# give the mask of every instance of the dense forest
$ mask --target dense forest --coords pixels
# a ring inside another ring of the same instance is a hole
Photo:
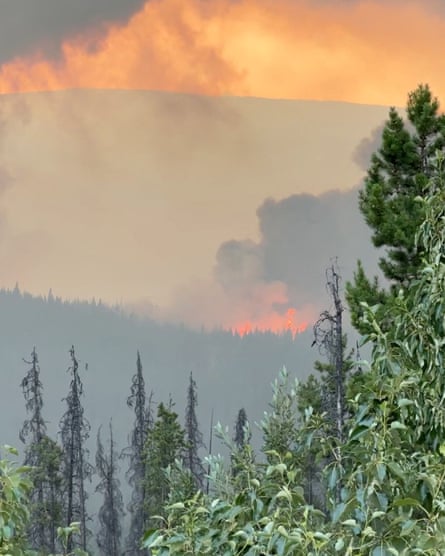
[[[359,208],[372,231],[373,245],[384,249],[379,265],[387,281],[384,286],[366,274],[361,261],[352,280],[346,284],[346,301],[342,300],[339,271],[333,264],[326,274],[331,307],[322,313],[313,330],[313,344],[321,355],[312,374],[299,382],[283,368],[273,385],[272,398],[257,427],[242,402],[233,420],[211,428],[226,450],[226,458],[212,451],[213,436],[206,441],[197,411],[201,401],[200,378],[192,368],[186,371],[183,420],[171,395],[159,397],[149,383],[139,350],[126,390],[126,402],[132,418],[125,447],[116,446],[115,420],[108,420],[95,430],[94,457],[86,442],[93,432],[84,404],[84,378],[90,370],[83,369],[74,346],[69,351],[67,386],[57,434],[48,434],[38,352],[32,351],[21,382],[26,411],[19,433],[24,443],[25,467],[18,467],[15,448],[6,447],[0,470],[0,554],[117,554],[190,555],[198,554],[262,556],[292,554],[300,555],[369,554],[376,556],[444,553],[445,539],[444,437],[445,421],[443,361],[445,340],[443,298],[445,287],[445,119],[428,86],[420,86],[409,95],[406,112],[408,123],[392,108],[384,128],[380,149],[373,155],[359,198]],[[346,302],[362,343],[371,350],[368,362],[360,359],[361,346],[351,351],[343,321]],[[281,342],[280,350],[296,343],[289,337],[250,336],[255,350]],[[87,484],[94,472],[100,504],[93,523],[89,514]],[[131,496],[126,506],[121,492],[120,468],[125,468]],[[240,389],[245,396],[253,382],[228,383],[233,395]],[[247,340],[227,335],[227,348],[222,355],[230,359],[230,346]],[[260,447],[251,442],[256,427],[261,433]],[[127,511],[129,527],[123,527],[123,512]],[[109,385],[105,379],[99,384],[105,393]]]

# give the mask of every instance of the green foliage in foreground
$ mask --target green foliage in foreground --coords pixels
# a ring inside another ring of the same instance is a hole
[[[4,446],[2,457],[0,461],[0,555],[9,556],[41,556],[41,554],[27,548],[27,537],[26,532],[29,525],[30,516],[29,505],[29,496],[32,490],[32,484],[28,477],[32,469],[28,466],[20,466],[13,458],[19,455],[17,450],[9,446]],[[58,527],[57,534],[63,548],[63,556],[88,556],[86,552],[77,549],[70,554],[67,549],[68,541],[73,534],[79,533],[79,523],[73,523],[67,527]]]
[[[275,450],[264,453],[265,462],[255,464],[247,445],[239,454],[234,446],[232,458],[237,460],[237,474],[225,470],[220,459],[210,460],[210,494],[199,493],[190,498],[181,500],[174,496],[158,529],[147,532],[144,543],[154,556],[211,554],[216,556],[307,555],[440,555],[445,553],[445,326],[444,309],[445,287],[445,205],[443,159],[439,158],[426,197],[417,199],[425,216],[416,238],[423,259],[421,271],[407,291],[400,289],[391,309],[390,328],[380,326],[381,312],[375,307],[363,306],[363,313],[370,330],[367,340],[373,344],[372,358],[362,389],[350,403],[352,408],[347,437],[341,446],[323,427],[323,419],[308,407],[303,423],[297,424],[292,408],[298,405],[298,389],[283,372],[275,386],[271,410],[262,423],[265,440],[272,432],[278,440]],[[323,511],[308,505],[304,499],[302,463],[310,449],[320,461],[330,462],[325,469],[326,497]]]
[[[25,549],[26,529],[29,517],[28,500],[27,496],[31,489],[31,481],[25,476],[30,467],[21,467],[15,462],[11,460],[11,456],[17,456],[17,451],[9,446],[4,446],[3,449],[7,457],[0,459],[0,554],[4,555],[19,556],[26,554]]]

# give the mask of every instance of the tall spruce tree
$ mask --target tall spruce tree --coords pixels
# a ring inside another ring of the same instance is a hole
[[[424,205],[416,201],[416,196],[425,196],[429,188],[429,181],[433,172],[433,161],[437,150],[443,150],[445,143],[445,115],[440,114],[438,102],[427,85],[421,85],[409,94],[406,110],[408,126],[394,107],[390,109],[388,120],[383,130],[381,146],[373,156],[363,187],[359,195],[359,207],[372,231],[372,240],[375,246],[386,249],[380,260],[380,268],[390,284],[390,292],[381,288],[377,279],[367,279],[360,261],[352,283],[347,284],[347,299],[351,312],[352,323],[362,332],[369,332],[367,324],[361,318],[363,311],[360,302],[366,302],[370,305],[390,303],[400,286],[406,287],[418,275],[423,253],[423,247],[415,243],[415,235],[424,217]]]
[[[61,469],[62,451],[55,441],[48,437],[46,424],[42,416],[43,400],[42,392],[43,388],[40,378],[40,370],[37,353],[34,346],[30,361],[25,361],[30,367],[21,384],[26,403],[26,408],[29,418],[25,420],[20,433],[21,440],[26,444],[25,457],[24,463],[32,467],[30,475],[33,484],[33,488],[29,494],[30,506],[30,516],[28,532],[28,543],[32,549],[49,553],[55,553],[56,549],[57,527],[61,524],[62,482]]]
[[[159,404],[156,419],[152,428],[148,430],[145,448],[145,480],[144,484],[145,502],[145,513],[148,517],[149,523],[153,524],[151,517],[164,514],[164,507],[169,495],[169,483],[166,472],[167,468],[174,465],[176,460],[181,460],[183,456],[185,447],[185,432],[178,420],[178,414],[173,411],[173,404],[170,399],[169,405]],[[157,521],[154,525],[160,525]]]
[[[196,490],[202,490],[204,486],[204,478],[205,472],[203,464],[199,454],[199,449],[204,446],[202,433],[200,432],[196,413],[196,409],[198,401],[197,396],[197,386],[192,374],[190,372],[189,383],[187,393],[187,402],[185,416],[185,448],[183,460],[185,469],[189,471],[193,479]]]
[[[130,395],[127,400],[127,405],[134,410],[135,418],[133,428],[129,439],[130,443],[129,447],[124,451],[124,455],[129,457],[129,467],[126,475],[129,483],[132,488],[131,500],[128,506],[130,517],[130,527],[127,541],[128,553],[134,556],[147,553],[140,549],[141,540],[147,524],[147,518],[145,512],[145,477],[146,471],[144,451],[148,432],[152,426],[151,395],[147,405],[146,400],[145,382],[143,375],[143,369],[139,351],[137,351],[136,372],[132,378]]]
[[[97,536],[97,544],[101,555],[106,556],[119,556],[122,554],[121,547],[123,508],[123,498],[120,489],[120,483],[118,477],[119,469],[117,464],[118,458],[115,446],[111,421],[109,427],[109,445],[107,453],[106,453],[100,437],[100,428],[97,435],[96,470],[100,480],[95,491],[103,494],[103,502],[98,512],[99,528]]]
[[[238,413],[237,416],[234,429],[233,441],[235,445],[238,450],[242,450],[246,444],[250,441],[249,434],[246,430],[248,425],[248,421],[247,414],[244,408],[241,408]]]
[[[75,354],[74,345],[69,352],[71,360],[71,364],[67,371],[71,374],[70,390],[66,399],[67,409],[60,422],[60,432],[64,457],[63,465],[64,487],[65,492],[64,501],[64,520],[66,527],[73,522],[80,522],[80,533],[70,536],[67,542],[67,549],[69,553],[75,547],[86,551],[89,532],[87,525],[89,519],[86,506],[87,495],[85,484],[91,477],[93,469],[87,460],[88,454],[85,444],[89,436],[90,426],[84,415],[84,409],[81,402],[83,394],[83,387],[78,370],[78,361]]]
[[[36,349],[34,346],[31,356],[31,361],[23,360],[26,364],[31,366],[22,381],[21,385],[26,404],[26,410],[29,415],[29,419],[25,420],[20,433],[20,439],[25,443],[26,437],[30,436],[33,443],[37,443],[41,441],[47,430],[45,421],[42,416],[43,400],[43,386],[40,379],[40,369]],[[30,464],[27,459],[28,453],[25,457],[26,464]]]
[[[238,412],[235,424],[231,446],[231,473],[233,478],[237,478],[237,482],[238,484],[243,482],[243,478],[240,474],[242,475],[246,468],[250,469],[250,465],[254,465],[254,452],[250,444],[251,438],[251,433],[247,416],[245,409],[241,408]]]

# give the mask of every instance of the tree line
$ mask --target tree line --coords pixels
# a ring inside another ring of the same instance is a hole
[[[27,546],[41,554],[54,554],[62,548],[57,529],[77,522],[80,526],[68,536],[65,549],[70,553],[76,549],[86,551],[91,546],[92,528],[96,530],[95,538],[100,554],[111,556],[146,553],[140,547],[144,531],[149,527],[153,515],[162,514],[163,506],[169,495],[169,487],[164,470],[179,461],[188,477],[187,490],[189,494],[203,488],[205,483],[205,470],[199,452],[204,445],[196,414],[198,401],[196,382],[190,372],[184,425],[180,424],[173,400],[158,404],[156,414],[152,392],[147,396],[140,353],[137,353],[136,371],[132,379],[127,404],[134,413],[134,424],[129,436],[129,445],[119,452],[114,439],[112,421],[108,423],[108,442],[104,444],[102,426],[97,432],[97,446],[94,464],[85,443],[92,432],[82,402],[84,393],[77,355],[73,346],[69,351],[71,364],[68,369],[70,380],[68,393],[64,400],[66,409],[59,423],[58,442],[48,435],[44,415],[43,388],[37,351],[33,349],[30,360],[26,362],[29,367],[21,383],[26,405],[27,417],[20,432],[20,438],[25,444],[24,464],[30,467],[30,477],[33,486],[29,493],[29,524],[25,536]],[[126,477],[131,488],[131,499],[127,507],[130,517],[129,532],[123,549],[123,528],[124,504],[119,482],[119,467],[126,460],[127,467]],[[98,481],[95,491],[103,497],[95,524],[87,508],[88,491],[87,485],[95,474]]]

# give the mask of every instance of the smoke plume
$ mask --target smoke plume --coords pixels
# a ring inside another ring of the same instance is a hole
[[[298,194],[280,200],[268,199],[257,209],[260,238],[258,242],[250,240],[229,240],[221,245],[216,254],[213,281],[178,290],[169,309],[159,312],[157,316],[166,319],[210,327],[224,326],[243,333],[252,329],[283,331],[287,328],[296,331],[312,324],[330,301],[325,291],[325,271],[330,264],[337,263],[344,281],[351,279],[358,259],[364,260],[368,269],[377,272],[377,252],[371,245],[369,229],[365,226],[357,205],[358,187],[347,191],[331,191],[320,195]]]
[[[439,93],[445,90],[445,76],[440,72],[445,22],[443,3],[433,0],[384,1],[296,0],[148,0],[144,3],[137,0],[79,0],[72,2],[41,0],[17,0],[2,3],[2,21],[9,20],[0,40],[0,92],[10,92],[86,88],[151,89],[212,95],[245,95],[266,97],[348,101],[368,104],[403,105],[408,91],[421,82],[427,82]]]

